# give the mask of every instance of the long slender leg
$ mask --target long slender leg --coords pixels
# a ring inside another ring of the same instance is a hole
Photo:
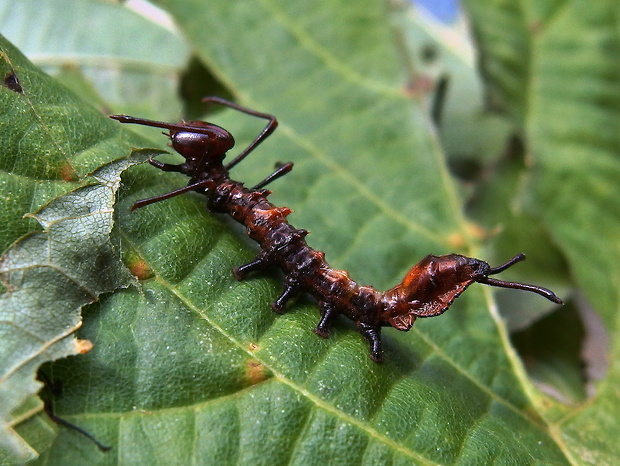
[[[229,101],[215,96],[202,98],[203,103],[214,103],[231,108],[246,114],[268,120],[269,122],[260,134],[234,159],[224,167],[228,170],[240,162],[255,148],[277,128],[278,124],[277,119],[273,115],[252,110]]]
[[[153,166],[163,171],[170,172],[177,172],[182,173],[187,164],[171,164],[160,162],[151,158],[148,162]]]
[[[273,173],[268,176],[262,181],[253,187],[252,186],[252,190],[256,190],[260,189],[264,187],[273,181],[283,176],[291,171],[294,163],[290,162],[285,164],[277,163],[275,167],[277,169]]]
[[[221,136],[221,128],[214,126],[216,125],[198,126],[193,126],[189,124],[182,123],[176,124],[169,123],[152,120],[124,115],[112,115],[108,118],[114,119],[122,123],[136,124],[141,125],[166,129],[170,131],[178,132],[187,131],[202,134],[209,135],[216,138]]]
[[[338,314],[336,308],[324,302],[320,302],[319,305],[320,306],[321,318],[314,331],[317,335],[323,338],[329,338],[329,326],[333,320]]]
[[[151,204],[165,200],[176,196],[196,189],[200,187],[207,186],[205,185],[212,180],[204,180],[199,182],[198,182],[176,190],[165,194],[137,201],[131,208],[130,210],[133,211]]]
[[[370,357],[373,361],[378,362],[382,362],[383,356],[381,346],[381,334],[380,336],[381,328],[377,327],[368,324],[362,323],[358,323],[358,328],[363,337],[366,339],[369,345],[370,353]]]

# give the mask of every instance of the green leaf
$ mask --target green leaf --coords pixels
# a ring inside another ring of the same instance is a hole
[[[86,100],[99,104],[105,101],[101,108],[105,112],[112,108],[118,113],[135,113],[154,118],[176,118],[181,107],[175,97],[179,73],[189,57],[188,47],[172,27],[154,23],[136,12],[107,1],[95,0],[24,0],[16,3],[9,0],[0,0],[0,29],[7,38],[20,46],[21,50],[39,66],[60,80]],[[89,81],[89,86],[74,79],[77,68]],[[46,28],[41,27],[42,22],[46,24]]]
[[[16,240],[0,259],[0,277],[7,291],[0,297],[0,461],[20,462],[37,456],[36,447],[46,428],[29,444],[14,432],[16,423],[32,416],[40,407],[16,415],[15,411],[40,389],[40,383],[34,379],[41,363],[84,351],[88,345],[76,339],[74,334],[81,324],[80,307],[97,299],[99,294],[130,285],[132,277],[122,265],[110,239],[113,222],[112,209],[120,182],[120,172],[146,158],[148,153],[128,158],[130,147],[112,122],[81,102],[34,67],[5,40],[0,38],[0,69],[5,85],[0,88],[3,128],[1,162],[1,196],[8,208],[2,208],[3,244]],[[25,214],[38,222],[43,231],[36,231],[32,224],[21,217]]]
[[[620,8],[617,2],[609,0],[593,4],[585,1],[563,2],[531,2],[525,5],[507,1],[484,6],[477,2],[468,2],[482,55],[483,70],[489,78],[490,91],[513,119],[524,136],[533,168],[528,184],[531,195],[526,198],[525,207],[543,223],[554,242],[567,258],[571,272],[586,297],[602,318],[611,342],[607,357],[611,361],[617,360],[620,354],[618,312],[620,306],[617,285],[620,274],[620,210],[616,201],[620,195],[620,134],[617,123],[620,115],[620,95],[617,91],[620,73],[617,57],[620,52],[620,40],[618,33]],[[617,420],[620,415],[618,385],[620,374],[617,365],[612,362],[606,379],[598,384],[595,397],[582,409],[566,410],[549,409],[548,417],[555,429],[561,431],[572,454],[585,463],[612,464],[620,453],[617,442]]]
[[[129,269],[142,279],[142,287],[117,290],[86,309],[79,336],[96,344],[88,355],[62,360],[44,369],[55,382],[62,382],[65,392],[54,400],[56,412],[114,447],[106,455],[72,431],[63,429],[41,459],[47,463],[111,462],[315,463],[571,463],[576,456],[541,403],[548,401],[532,387],[514,351],[489,289],[475,284],[442,318],[420,320],[408,334],[384,330],[387,363],[378,365],[370,361],[363,338],[343,320],[337,323],[329,340],[318,339],[311,331],[318,319],[317,304],[298,300],[283,317],[274,315],[268,305],[280,291],[281,275],[259,275],[238,283],[229,270],[252,259],[257,250],[236,224],[204,212],[204,199],[191,193],[129,213],[132,202],[182,187],[187,179],[146,166],[133,167],[123,175],[124,188],[115,209],[119,246]],[[386,289],[402,278],[407,269],[428,253],[462,252],[478,257],[482,248],[462,212],[464,192],[447,171],[444,152],[423,104],[407,92],[409,77],[385,5],[374,2],[208,2],[194,1],[165,2],[196,54],[242,104],[277,115],[280,129],[231,174],[249,186],[263,179],[276,161],[295,161],[295,171],[273,185],[270,201],[296,209],[289,218],[294,225],[311,230],[310,245],[325,251],[332,266],[349,270],[357,281]],[[258,134],[265,122],[227,111],[208,118],[233,132],[239,151]],[[510,216],[499,202],[489,213],[502,220]],[[599,455],[597,447],[588,444],[586,454]],[[154,145],[166,141],[153,129]],[[552,405],[563,413],[578,412]]]

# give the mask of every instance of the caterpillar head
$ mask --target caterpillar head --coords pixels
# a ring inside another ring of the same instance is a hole
[[[493,286],[519,289],[536,293],[558,304],[562,304],[562,300],[549,290],[538,286],[494,279],[488,276],[499,273],[517,262],[525,259],[525,255],[519,254],[509,261],[492,269],[487,262],[455,254],[440,256],[429,255],[413,267],[408,272],[401,283],[385,293],[385,306],[382,317],[384,323],[404,331],[409,330],[417,317],[431,317],[441,314],[447,310],[454,300],[473,282],[477,282]]]

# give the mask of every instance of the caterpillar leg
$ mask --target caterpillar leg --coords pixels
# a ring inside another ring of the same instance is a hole
[[[256,256],[255,260],[239,267],[233,268],[233,273],[237,281],[242,281],[248,274],[254,271],[261,270],[270,265],[271,265],[271,261],[268,259],[266,254],[262,253]]]
[[[283,309],[287,302],[293,297],[300,292],[299,285],[297,277],[288,276],[285,278],[284,289],[282,293],[275,302],[271,304],[272,309],[279,314],[284,314]]]
[[[277,128],[278,124],[277,120],[273,115],[253,110],[215,96],[209,96],[202,99],[203,103],[213,103],[230,108],[249,115],[268,120],[268,123],[261,133],[251,142],[249,146],[245,149],[234,159],[224,167],[228,170],[241,161]]]
[[[369,345],[370,353],[370,357],[373,361],[378,362],[382,362],[383,356],[381,346],[381,337],[380,333],[381,331],[380,327],[371,325],[364,323],[358,322],[358,329],[363,337],[365,338]]]
[[[294,163],[290,162],[285,164],[277,163],[275,167],[277,169],[262,181],[253,187],[252,186],[252,190],[257,190],[262,188],[266,186],[273,181],[283,176],[291,171]]]
[[[324,302],[319,303],[321,315],[321,319],[314,330],[317,335],[323,338],[329,338],[329,327],[334,318],[338,315],[336,308]]]

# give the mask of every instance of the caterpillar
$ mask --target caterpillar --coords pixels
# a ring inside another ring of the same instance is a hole
[[[273,173],[251,188],[230,178],[229,171],[246,157],[277,128],[278,123],[273,115],[256,111],[217,97],[205,97],[202,102],[225,106],[251,116],[267,120],[265,128],[243,151],[227,164],[223,163],[226,154],[235,144],[233,136],[222,127],[203,121],[191,121],[174,124],[115,114],[110,117],[122,123],[136,124],[166,129],[171,147],[186,160],[180,164],[167,164],[152,159],[148,162],[159,170],[182,173],[190,178],[187,186],[168,193],[135,202],[131,211],[191,191],[207,196],[206,207],[209,212],[227,214],[245,227],[250,238],[257,242],[261,251],[251,262],[232,269],[236,280],[243,280],[250,274],[272,266],[279,267],[284,274],[284,290],[271,306],[276,313],[283,313],[287,301],[300,293],[306,293],[317,299],[321,317],[314,331],[319,337],[328,338],[330,325],[340,313],[353,321],[369,346],[371,360],[382,362],[381,328],[390,326],[402,331],[409,330],[417,318],[437,316],[445,312],[456,298],[471,284],[475,282],[497,287],[511,288],[534,292],[557,304],[562,304],[562,300],[548,289],[533,285],[499,280],[490,277],[525,259],[525,254],[519,254],[498,267],[491,267],[485,261],[456,254],[438,256],[429,255],[411,268],[400,283],[385,292],[354,282],[346,271],[334,269],[326,262],[324,253],[310,248],[304,239],[308,232],[291,226],[285,218],[293,211],[286,207],[277,207],[266,200],[271,191],[264,189],[269,183],[292,171],[293,163],[277,164]]]

